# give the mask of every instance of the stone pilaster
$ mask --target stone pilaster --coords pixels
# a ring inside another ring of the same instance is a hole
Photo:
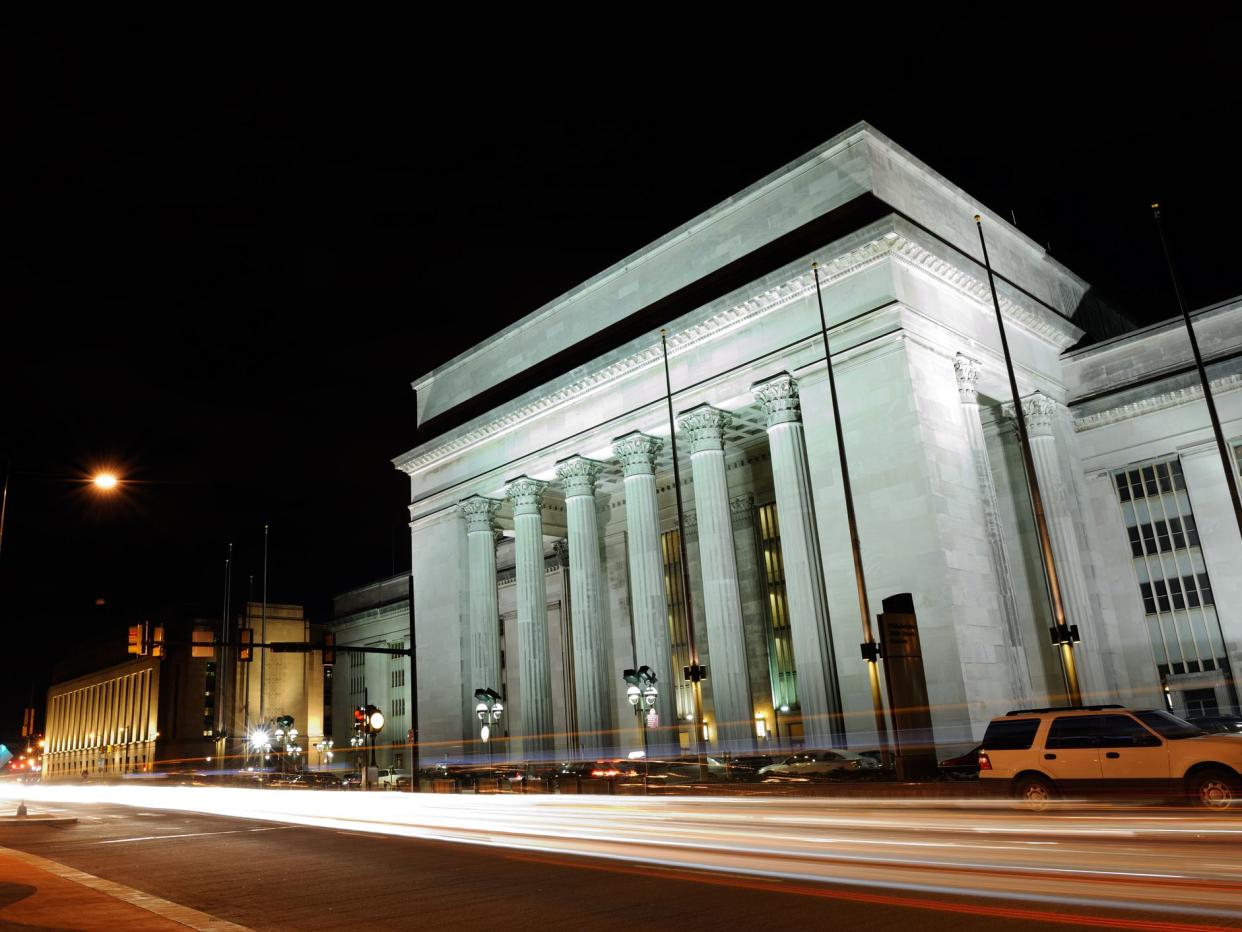
[[[989,558],[992,576],[996,583],[1004,617],[1010,671],[1011,697],[1016,705],[1031,705],[1032,684],[1008,556],[1000,523],[996,489],[987,450],[978,401],[977,383],[981,373],[981,363],[962,354],[957,354],[954,365],[981,503],[989,546]]]
[[[661,546],[654,465],[656,456],[663,446],[662,440],[635,431],[614,441],[613,453],[623,463],[626,504],[627,549],[636,664],[649,666],[656,672],[659,694],[656,705],[662,731],[649,734],[649,747],[653,756],[677,752],[678,748],[674,688],[677,682],[672,669],[668,611]],[[623,688],[619,678],[615,688]]]
[[[723,448],[723,431],[731,421],[729,413],[704,405],[683,413],[678,422],[680,432],[690,439],[696,513],[698,517],[699,547],[707,637],[712,659],[710,677],[716,717],[715,732],[722,749],[741,752],[753,748],[753,721],[743,622]]]
[[[797,382],[786,372],[751,387],[765,411],[780,534],[781,555],[784,563],[791,635],[797,672],[797,689],[808,746],[842,745],[844,738],[841,700],[830,623],[823,566],[821,558]]]
[[[501,679],[499,644],[499,613],[495,554],[496,532],[494,520],[500,501],[475,495],[461,502],[458,507],[466,522],[467,538],[467,568],[469,603],[467,670],[469,680],[465,685],[471,693],[478,688],[500,689]]]
[[[522,476],[507,484],[506,494],[513,506],[515,534],[515,559],[517,614],[517,649],[520,668],[522,750],[528,755],[553,748],[552,735],[554,731],[552,693],[548,654],[547,605],[541,507],[547,483]]]
[[[601,589],[600,543],[595,496],[595,483],[603,467],[602,463],[575,455],[557,465],[556,474],[565,491],[568,533],[568,560],[571,570],[569,578],[578,746],[588,756],[611,743],[612,718],[611,709],[608,638],[603,616]]]
[[[1104,636],[1096,626],[1085,569],[1087,555],[1081,546],[1075,522],[1082,520],[1071,479],[1063,469],[1056,439],[1055,420],[1060,414],[1062,406],[1051,398],[1037,391],[1021,400],[1029,438],[1031,455],[1038,481],[1054,557],[1067,624],[1078,625],[1089,663],[1078,662],[1078,669],[1084,701],[1104,701],[1090,694],[1102,681],[1102,674],[1096,668],[1090,647],[1102,647],[1098,640],[1093,646],[1090,639]],[[1012,403],[1004,406],[1005,415],[1016,419]]]

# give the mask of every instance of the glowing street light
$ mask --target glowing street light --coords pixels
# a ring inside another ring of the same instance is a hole
[[[498,725],[504,710],[500,694],[490,688],[477,688],[474,692],[474,696],[478,701],[475,707],[475,713],[480,723],[480,737],[485,744],[489,741],[492,729]]]
[[[110,472],[105,472],[96,473],[92,478],[92,483],[99,489],[105,491],[110,491],[114,489],[118,486],[120,481],[116,475]]]

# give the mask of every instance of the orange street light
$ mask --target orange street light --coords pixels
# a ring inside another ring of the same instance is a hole
[[[108,472],[102,472],[93,476],[92,481],[97,488],[105,491],[109,491],[117,487],[119,480],[115,474]]]

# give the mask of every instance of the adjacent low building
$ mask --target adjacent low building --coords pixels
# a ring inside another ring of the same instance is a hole
[[[325,767],[329,760],[316,747],[331,730],[329,705],[325,701],[325,683],[331,681],[318,651],[277,653],[255,648],[252,662],[239,662],[237,629],[252,628],[255,641],[318,644],[322,632],[309,624],[300,605],[247,604],[229,634],[227,648],[210,646],[221,638],[218,621],[171,621],[160,623],[158,651],[125,659],[124,642],[101,654],[101,668],[54,684],[48,693],[44,779],[78,779],[160,771],[265,769],[278,766]],[[274,733],[277,718],[291,715],[299,732],[296,760],[279,758],[284,746],[277,744],[274,753],[254,748],[250,739],[256,732]]]
[[[409,656],[350,652],[349,647],[406,650],[409,642],[409,575],[400,575],[370,583],[336,596],[330,629],[335,633],[338,655],[330,682],[331,726],[324,730],[333,740],[336,760],[360,768],[370,760],[369,738],[366,751],[351,747],[350,740],[355,737],[353,710],[370,703],[379,707],[385,716],[385,725],[375,741],[377,767],[410,770],[411,760],[408,738],[412,724]]]

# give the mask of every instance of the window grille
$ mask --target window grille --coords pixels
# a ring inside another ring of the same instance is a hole
[[[1175,458],[1114,471],[1114,486],[1123,515],[1148,631],[1160,676],[1227,670],[1226,654],[1221,639],[1211,584],[1200,546],[1198,531],[1179,459]]]
[[[769,664],[774,706],[779,707],[783,705],[794,706],[798,703],[796,665],[794,656],[786,595],[786,575],[780,547],[779,526],[775,502],[756,507],[762,577],[765,585],[768,626]]]

